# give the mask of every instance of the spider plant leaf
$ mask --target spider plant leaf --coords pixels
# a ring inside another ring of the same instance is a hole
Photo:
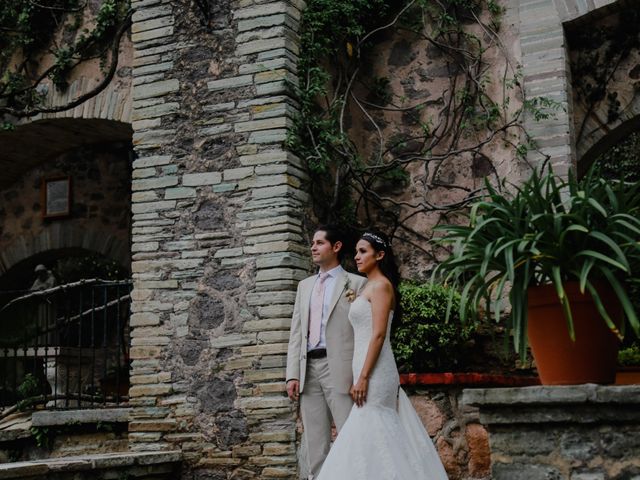
[[[606,209],[594,198],[591,197],[586,200],[603,216],[601,217],[607,218],[608,216]]]
[[[606,310],[598,293],[597,290],[591,282],[587,282],[587,288],[599,313],[605,321],[605,322],[612,332],[613,332],[622,340],[619,328],[611,318]]]
[[[552,278],[554,287],[555,287],[558,298],[562,306],[569,334],[572,341],[575,341],[575,330],[569,300],[564,289],[563,283],[561,275],[561,271],[559,266],[554,266],[552,269]]]
[[[605,276],[616,294],[621,304],[629,323],[635,331],[636,335],[640,335],[640,324],[634,308],[630,301],[628,296],[624,288],[610,269],[603,266],[599,269]]]
[[[616,242],[606,235],[598,231],[594,231],[589,234],[589,237],[594,238],[604,243],[615,253],[620,264],[624,265],[625,271],[629,271],[630,267],[627,259],[621,249]]]
[[[497,287],[495,294],[496,300],[494,303],[494,318],[496,323],[499,323],[500,319],[501,308],[502,302],[502,297],[507,278],[505,275],[501,275]]]
[[[581,256],[590,257],[601,261],[609,264],[626,273],[628,273],[628,270],[626,266],[618,262],[599,252],[592,250],[584,250],[575,255],[580,258]]]
[[[582,265],[579,274],[579,288],[581,293],[585,293],[585,287],[589,273],[595,264],[595,260],[592,258],[587,258]]]

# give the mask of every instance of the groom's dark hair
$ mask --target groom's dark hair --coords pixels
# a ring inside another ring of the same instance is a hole
[[[334,224],[324,224],[319,226],[315,230],[315,232],[321,231],[325,232],[325,236],[328,241],[333,245],[339,241],[342,243],[342,246],[338,253],[339,260],[342,260],[345,249],[345,235],[343,230],[338,226]]]

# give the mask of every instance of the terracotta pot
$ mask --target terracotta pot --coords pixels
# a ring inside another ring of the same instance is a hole
[[[607,384],[615,382],[617,354],[619,346],[618,338],[607,326],[604,320],[599,314],[589,294],[581,295],[577,282],[567,282],[564,286],[570,302],[576,336],[575,343],[570,339],[565,318],[554,287],[550,285],[530,287],[528,291],[528,338],[542,385],[563,385],[589,383]],[[608,288],[598,288],[598,292],[610,316],[616,321],[620,321],[622,312],[615,294]]]

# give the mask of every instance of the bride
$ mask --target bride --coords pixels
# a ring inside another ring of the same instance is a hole
[[[446,480],[447,476],[433,444],[408,398],[399,385],[399,377],[389,338],[391,324],[398,301],[397,287],[398,273],[388,239],[382,234],[364,233],[357,244],[355,260],[359,271],[367,275],[368,281],[360,296],[353,301],[348,317],[354,329],[353,379],[357,379],[350,392],[355,403],[324,463],[317,480]]]

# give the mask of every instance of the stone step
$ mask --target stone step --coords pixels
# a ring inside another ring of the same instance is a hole
[[[67,473],[69,479],[94,479],[103,478],[102,472],[111,472],[118,471],[129,473],[128,478],[139,478],[143,479],[152,475],[156,478],[162,478],[156,475],[162,472],[166,472],[164,478],[168,479],[174,478],[171,472],[177,468],[182,460],[182,453],[178,451],[167,451],[165,452],[120,452],[116,453],[87,455],[0,464],[0,479],[47,479],[54,475],[61,479],[67,478]],[[87,472],[86,477],[79,472]]]

